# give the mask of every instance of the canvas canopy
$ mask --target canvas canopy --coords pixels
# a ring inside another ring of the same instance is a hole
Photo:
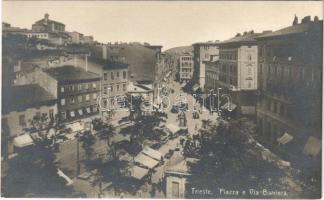
[[[72,133],[81,131],[85,130],[84,129],[83,123],[82,125],[80,122],[76,122],[71,124],[66,125],[67,128],[70,128]]]
[[[290,142],[293,138],[294,137],[287,133],[283,133],[285,134],[276,140],[279,142],[279,143],[284,145]]]
[[[177,126],[173,124],[167,124],[166,127],[170,132],[174,134],[181,130],[180,127]]]
[[[199,89],[199,85],[197,84],[196,83],[193,87],[193,91],[195,91]]]
[[[134,161],[139,163],[151,169],[155,167],[155,166],[160,162],[142,153],[141,153],[139,154],[135,157]]]
[[[160,161],[162,156],[162,154],[160,152],[148,147],[145,147],[142,152],[143,153],[148,156],[156,160]]]
[[[237,107],[236,104],[230,103],[228,102],[221,106],[221,109],[227,109],[228,111],[232,111]]]
[[[148,175],[148,171],[150,170],[137,166],[133,166],[131,169],[131,176],[139,180],[141,180],[147,173]]]
[[[303,152],[306,155],[315,156],[319,155],[318,154],[321,150],[321,140],[318,139],[312,136],[310,136],[307,141],[304,147]]]
[[[20,148],[32,145],[34,144],[33,140],[30,135],[26,134],[23,135],[15,137],[13,142],[16,147],[20,147]]]

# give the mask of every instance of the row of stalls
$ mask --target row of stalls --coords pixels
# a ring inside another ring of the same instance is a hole
[[[134,178],[139,180],[143,180],[147,175],[151,174],[154,168],[158,166],[161,162],[163,158],[162,154],[158,151],[148,147],[145,147],[134,159],[134,161],[135,165],[134,165],[129,168],[130,176]]]

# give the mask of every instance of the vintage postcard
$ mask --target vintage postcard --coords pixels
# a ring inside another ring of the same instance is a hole
[[[317,199],[322,197],[322,107],[323,51],[323,3],[319,1],[53,1],[8,1],[2,1],[2,55],[1,158],[1,198],[92,198],[245,199]]]

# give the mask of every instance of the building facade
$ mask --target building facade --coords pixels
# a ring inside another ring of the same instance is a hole
[[[12,139],[15,137],[26,133],[26,129],[32,127],[31,121],[36,115],[40,116],[46,114],[49,119],[53,119],[57,113],[57,101],[56,97],[37,84],[28,84],[26,85],[11,86],[9,87],[3,88],[2,109],[2,130],[5,131],[5,134],[8,140],[8,154],[13,153],[13,148]]]
[[[99,96],[101,88],[100,80],[100,76],[94,73],[85,71],[84,69],[72,66],[61,66],[63,67],[50,68],[45,70],[46,73],[57,81],[57,90],[58,108],[58,112],[63,122],[68,122],[90,117],[94,115],[98,114],[98,102],[97,100]]]
[[[222,89],[221,94],[229,94],[233,106],[237,108],[240,114],[255,114],[256,106],[257,76],[258,50],[257,43],[255,38],[261,34],[250,31],[243,34],[237,34],[235,37],[220,43],[219,46],[219,79],[217,82],[218,86],[216,87]]]
[[[293,151],[296,157],[300,156],[302,151],[307,154],[307,149],[302,149],[311,136],[315,140],[321,141],[321,110],[322,74],[323,70],[322,61],[323,52],[322,47],[323,42],[322,38],[323,34],[323,21],[319,21],[316,16],[313,22],[309,17],[305,17],[300,24],[295,17],[293,25],[277,31],[258,37],[259,57],[259,95],[257,107],[257,126],[260,139],[271,148],[275,150],[283,149],[291,145],[297,147]],[[320,147],[313,146],[319,152]],[[290,160],[294,158],[288,156]]]
[[[208,42],[204,43],[197,43],[193,44],[193,49],[194,47],[193,53],[194,53],[193,57],[194,61],[194,71],[193,75],[194,81],[198,84],[200,88],[204,91],[206,75],[205,72],[206,72],[205,65],[204,61],[208,61],[210,60],[210,56],[214,56],[217,58],[219,55],[219,49],[218,42]]]
[[[32,31],[37,32],[64,32],[65,30],[65,25],[63,23],[52,20],[49,19],[49,14],[46,13],[44,16],[44,18],[38,21],[37,21],[33,24],[32,25]]]
[[[206,61],[204,62],[206,67],[206,88],[205,86],[206,91],[210,91],[212,90],[217,91],[218,86],[217,83],[219,80],[219,61],[215,61],[211,60],[210,61]]]
[[[187,55],[181,55],[179,58],[179,76],[180,82],[187,82],[191,80],[193,76],[194,66],[193,68],[194,63],[193,60],[193,56],[189,54],[185,54]]]

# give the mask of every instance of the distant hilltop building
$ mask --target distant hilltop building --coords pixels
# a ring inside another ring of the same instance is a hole
[[[32,26],[32,31],[39,32],[64,32],[65,30],[65,24],[52,20],[49,19],[49,14],[46,13],[44,16],[44,18],[40,20],[35,22]]]

